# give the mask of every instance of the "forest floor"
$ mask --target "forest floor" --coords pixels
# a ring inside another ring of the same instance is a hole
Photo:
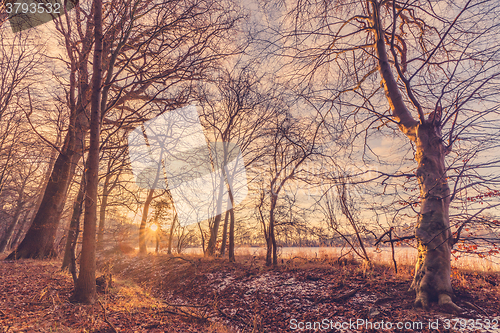
[[[434,305],[428,312],[413,308],[414,292],[408,292],[412,267],[408,266],[399,267],[399,273],[395,274],[393,268],[382,265],[367,270],[357,263],[350,261],[340,263],[331,258],[314,259],[304,258],[285,259],[275,268],[265,266],[262,258],[251,256],[238,257],[235,264],[222,259],[208,259],[197,256],[172,256],[151,254],[146,256],[122,255],[100,256],[98,262],[100,273],[111,273],[113,277],[112,286],[99,291],[99,302],[92,306],[69,303],[73,285],[70,274],[60,270],[60,261],[0,261],[0,332],[215,332],[219,333],[240,332],[380,332],[416,332],[438,331],[485,332],[499,332],[500,326],[494,323],[500,319],[500,275],[496,273],[453,271],[453,285],[457,303],[464,311],[459,314],[447,314]],[[479,323],[486,325],[490,328],[478,330]],[[316,325],[316,330],[306,329]],[[465,323],[466,329],[459,330]]]

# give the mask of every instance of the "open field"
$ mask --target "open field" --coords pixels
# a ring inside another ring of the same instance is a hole
[[[295,257],[314,258],[337,258],[347,254],[347,258],[353,258],[352,252],[348,254],[349,248],[331,247],[282,247],[280,253],[280,258],[285,259],[290,259]],[[481,258],[477,255],[463,254],[456,259],[452,258],[452,267],[460,269],[483,272],[500,272],[500,261],[498,257],[491,257]],[[395,257],[398,265],[409,266],[414,265],[417,254],[417,249],[410,247],[395,247]],[[378,249],[374,247],[368,247],[367,250],[374,262],[385,265],[393,265],[391,249],[388,247],[383,247]],[[238,255],[265,256],[265,248],[261,247],[238,247],[234,252]],[[188,254],[202,254],[202,248],[190,248],[183,251]]]

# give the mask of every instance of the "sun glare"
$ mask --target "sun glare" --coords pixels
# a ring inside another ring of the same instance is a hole
[[[153,232],[157,232],[156,231],[158,228],[159,227],[155,224],[152,224],[150,227],[150,228]]]

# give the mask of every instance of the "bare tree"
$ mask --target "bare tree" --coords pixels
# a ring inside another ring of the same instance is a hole
[[[101,103],[102,81],[103,25],[103,7],[102,0],[94,0],[93,6],[94,10],[93,20],[94,30],[94,49],[92,83],[91,109],[90,130],[90,140],[88,157],[86,167],[84,230],[83,229],[82,249],[79,275],[74,289],[73,299],[78,302],[93,304],[96,300],[96,264],[95,260],[96,244],[97,202],[98,195],[100,142],[101,126]]]
[[[416,305],[426,308],[434,301],[448,311],[461,311],[453,302],[450,275],[451,248],[455,242],[450,224],[450,203],[469,190],[493,190],[498,183],[498,177],[481,171],[498,165],[498,160],[483,154],[498,147],[497,126],[499,100],[496,96],[500,74],[498,67],[500,61],[498,44],[490,42],[497,39],[499,28],[498,9],[494,0],[478,4],[471,1],[447,2],[431,2],[381,1],[373,0],[355,3],[313,1],[301,2],[289,11],[284,21],[294,24],[282,35],[285,46],[282,51],[296,60],[293,66],[300,66],[294,83],[317,87],[308,97],[318,99],[320,94],[338,111],[336,121],[342,120],[358,133],[364,133],[365,149],[370,151],[370,129],[388,127],[394,141],[399,140],[398,130],[410,140],[416,164],[413,174],[402,171],[382,173],[376,179],[400,179],[407,176],[418,181],[420,192],[415,230],[419,253],[411,289],[416,292]],[[471,172],[469,160],[462,155],[482,155],[476,162],[479,168]],[[477,127],[483,129],[481,135],[476,134]],[[490,202],[489,208],[497,207],[497,203]],[[405,209],[413,209],[413,205],[407,205]]]
[[[269,200],[268,208],[269,212],[267,226],[263,214],[261,219],[267,244],[266,261],[267,265],[278,265],[277,250],[277,246],[275,230],[276,223],[275,219],[279,196],[287,183],[299,175],[302,171],[303,163],[314,156],[318,151],[319,140],[318,135],[322,126],[323,122],[319,114],[307,116],[303,114],[299,117],[294,117],[290,111],[286,111],[276,110],[268,126],[265,127],[269,130],[268,139],[270,144],[267,152],[268,166],[265,171],[268,173],[269,188],[261,199],[261,204],[267,196]]]
[[[201,119],[208,133],[209,139],[222,144],[222,151],[217,161],[225,167],[230,161],[231,157],[241,152],[245,168],[249,167],[261,158],[263,154],[261,137],[266,133],[265,124],[272,115],[267,108],[269,99],[272,94],[269,88],[265,88],[260,82],[265,80],[264,75],[259,75],[255,68],[258,64],[250,62],[246,63],[240,60],[230,70],[224,69],[204,87]],[[222,168],[222,175],[226,182],[229,200],[227,204],[229,209],[224,222],[222,238],[223,242],[221,249],[225,249],[226,235],[229,229],[229,260],[234,262],[234,234],[235,224],[234,205],[235,205],[232,180],[238,170],[234,170]],[[209,220],[210,236],[208,242],[206,254],[214,256],[219,230],[219,225],[222,218],[222,213]]]
[[[77,242],[80,232],[80,222],[81,216],[83,212],[83,207],[85,196],[86,175],[84,170],[81,178],[77,195],[73,204],[73,209],[71,218],[67,233],[65,250],[64,254],[63,261],[61,268],[63,270],[68,269],[72,275],[75,285],[77,281],[76,260],[76,254]]]
[[[320,207],[328,226],[342,241],[346,243],[357,256],[362,259],[367,266],[371,266],[371,261],[366,248],[365,239],[367,232],[365,226],[361,224],[357,215],[357,210],[354,206],[354,200],[350,194],[348,188],[348,182],[345,177],[339,177],[339,182],[326,189],[317,202]],[[338,217],[340,207],[340,214],[345,216],[347,223],[342,223]],[[337,191],[334,191],[335,187]]]
[[[130,128],[169,109],[186,103],[190,95],[192,81],[202,77],[211,64],[234,52],[224,42],[240,17],[232,6],[211,0],[191,0],[188,5],[183,1],[153,2],[138,0],[119,1],[113,0],[105,8],[103,34],[103,86],[101,103],[103,127]],[[89,81],[89,56],[91,52],[93,28],[89,20],[93,14],[93,7],[80,4],[74,9],[75,15],[61,17],[54,20],[67,54],[66,63],[70,69],[68,84],[63,86],[65,93],[64,101],[69,114],[66,137],[57,158],[39,210],[25,238],[16,251],[10,255],[10,259],[31,257],[42,258],[55,255],[53,246],[68,187],[73,177],[75,168],[82,154],[79,144],[88,130],[91,85]],[[149,107],[153,102],[160,106],[156,108]]]
[[[40,180],[41,176],[39,170],[43,164],[42,158],[36,155],[38,153],[35,148],[35,141],[30,145],[27,141],[17,146],[15,138],[13,143],[12,141],[9,151],[15,147],[17,153],[13,154],[8,154],[9,158],[16,160],[14,164],[9,166],[16,170],[11,174],[9,178],[3,177],[2,188],[0,192],[2,199],[12,202],[12,207],[11,220],[0,241],[0,253],[11,248],[15,242],[15,231],[22,230],[30,211],[36,202],[37,189],[34,183]],[[3,166],[8,169],[9,164]]]
[[[106,211],[110,203],[111,194],[117,187],[120,183],[122,174],[124,174],[126,169],[125,165],[128,162],[126,156],[127,151],[124,138],[122,137],[114,140],[112,138],[103,138],[103,143],[105,143],[101,148],[102,154],[101,161],[107,159],[106,168],[103,175],[99,177],[104,179],[102,186],[102,192],[99,209],[98,243],[98,248],[104,248],[104,239],[106,215]]]

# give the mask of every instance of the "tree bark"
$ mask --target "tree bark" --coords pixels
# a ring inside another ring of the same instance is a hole
[[[410,289],[416,292],[415,305],[427,309],[430,302],[437,301],[439,305],[450,311],[461,311],[452,301],[453,293],[451,283],[451,250],[453,242],[449,221],[450,191],[447,181],[445,162],[446,149],[442,142],[439,124],[429,120],[419,126],[417,132],[415,161],[419,164],[416,172],[420,188],[421,206],[415,233],[418,244],[418,256],[415,268],[415,275]]]
[[[382,82],[393,116],[398,121],[401,131],[407,135],[410,140],[415,141],[416,145],[417,176],[420,188],[421,206],[417,222],[415,233],[418,244],[418,255],[413,282],[410,289],[416,292],[415,306],[428,308],[429,302],[438,302],[440,306],[450,311],[461,311],[452,301],[451,268],[450,262],[452,242],[451,231],[449,225],[450,190],[447,182],[445,164],[445,157],[447,150],[443,143],[440,123],[442,110],[438,107],[426,120],[417,101],[413,97],[412,101],[418,112],[420,121],[414,119],[406,106],[392,71],[388,58],[385,43],[385,34],[380,17],[380,4],[376,1],[372,1],[373,16],[372,18],[376,44],[376,50]],[[408,81],[404,81],[409,95],[411,90]]]
[[[234,235],[235,231],[235,223],[234,208],[231,208],[229,212],[230,213],[229,234],[229,245],[228,252],[229,261],[231,262],[235,262],[235,239]]]
[[[100,207],[99,222],[98,235],[98,239],[97,243],[98,249],[102,249],[104,245],[103,243],[105,223],[106,211],[108,201],[109,189],[109,184],[111,177],[110,173],[106,175],[103,187],[103,191],[101,203]]]
[[[18,195],[16,202],[17,203],[12,222],[7,229],[5,234],[0,243],[0,253],[6,250],[8,244],[11,239],[19,220],[25,203],[24,201],[24,193],[28,177],[25,177],[21,182],[21,186],[17,189]]]
[[[143,212],[140,226],[139,231],[139,253],[142,254],[147,254],[146,233],[146,228],[147,218],[149,210],[149,207],[152,201],[154,192],[154,189],[150,189],[143,208]]]
[[[227,210],[225,214],[225,216],[222,234],[222,241],[221,245],[220,252],[221,257],[224,257],[225,253],[227,238],[227,233],[229,218],[229,210]]]
[[[267,239],[266,240],[267,244],[266,261],[266,265],[269,266],[272,264],[277,266],[277,257],[276,242],[274,229],[275,223],[275,219],[274,215],[277,201],[277,195],[272,193],[271,198],[269,224]]]
[[[11,223],[6,231],[6,232],[0,243],[0,253],[6,250],[8,244],[10,239],[11,239],[14,232],[16,226],[17,226],[22,210],[23,204],[22,199],[24,194],[20,193],[20,196],[17,201],[18,201],[16,209],[14,214],[12,223]]]
[[[205,242],[205,237],[203,231],[201,227],[201,223],[199,222],[197,223],[200,231],[202,249],[204,254],[206,253]]]
[[[209,256],[213,256],[215,253],[216,245],[218,236],[218,232],[222,215],[223,214],[218,214],[214,219],[213,225],[210,229],[210,236],[205,254],[205,255]],[[220,179],[219,194],[218,199],[216,204],[217,206],[217,212],[221,211],[222,205],[222,200],[224,188],[224,181],[226,178],[225,171],[222,171]]]
[[[168,244],[168,254],[171,255],[172,253],[173,231],[174,233],[175,224],[177,221],[177,213],[174,214],[176,215],[174,215],[170,229]]]
[[[218,232],[222,214],[218,214],[214,219],[213,225],[210,229],[210,235],[205,255],[209,256],[213,256],[215,254]]]
[[[90,142],[88,160],[85,204],[84,225],[82,249],[82,254],[80,262],[80,273],[74,290],[73,299],[78,302],[92,304],[96,301],[96,280],[95,276],[96,266],[95,258],[96,242],[97,204],[98,186],[100,129],[101,117],[101,110],[100,106],[101,100],[102,66],[103,35],[102,28],[102,0],[94,0],[94,24],[95,44],[93,68],[93,79],[91,108]]]

